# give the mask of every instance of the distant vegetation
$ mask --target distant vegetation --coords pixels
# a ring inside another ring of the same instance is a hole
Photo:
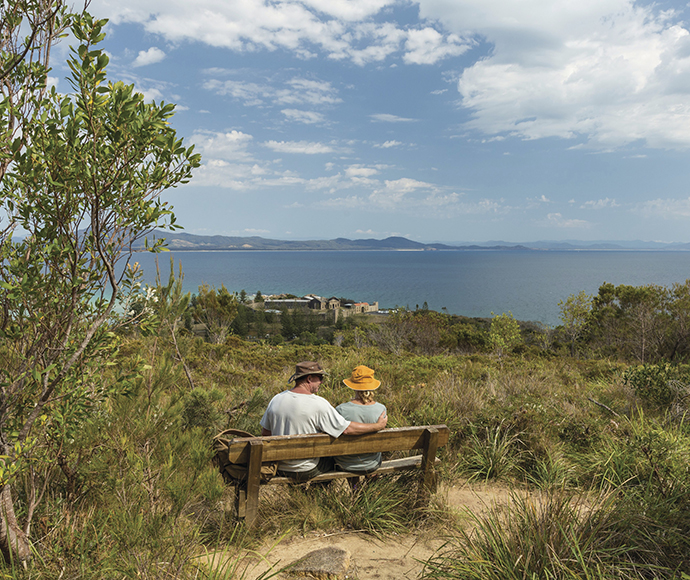
[[[263,296],[258,292],[259,302],[252,304],[245,290],[234,296],[225,289],[200,288],[199,294],[191,296],[190,306],[184,315],[186,328],[192,330],[195,324],[205,323],[212,329],[224,324],[228,329],[221,335],[233,334],[243,339],[272,344],[291,343],[305,345],[333,344],[339,346],[375,347],[394,354],[409,352],[422,355],[483,353],[524,354],[553,357],[568,355],[579,358],[612,358],[632,363],[687,363],[690,356],[690,281],[669,287],[650,285],[636,287],[603,283],[597,295],[591,296],[581,292],[559,303],[561,324],[555,327],[514,320],[511,313],[502,313],[489,318],[472,318],[432,311],[424,304],[414,310],[398,307],[385,314],[366,314],[335,318],[333,312],[297,308],[275,313],[263,310]],[[216,303],[225,301],[224,315]],[[340,298],[343,305],[353,300]]]

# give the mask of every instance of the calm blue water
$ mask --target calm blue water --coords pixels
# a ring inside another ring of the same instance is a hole
[[[229,251],[225,252],[172,252],[158,255],[165,281],[168,277],[170,256],[183,267],[185,290],[195,293],[202,282],[218,288],[223,283],[229,291],[269,294],[285,292],[300,295],[312,293],[327,297],[334,296],[369,302],[378,301],[381,308],[404,306],[414,309],[426,301],[430,309],[440,311],[444,306],[449,313],[475,317],[485,317],[511,311],[516,319],[538,321],[552,326],[559,323],[558,302],[579,291],[596,294],[600,285],[605,282],[638,286],[650,283],[667,286],[690,279],[690,252],[581,251],[577,252],[495,251],[429,252],[386,252],[328,251],[300,252]],[[155,283],[155,256],[143,253],[133,257],[142,264],[147,284]]]

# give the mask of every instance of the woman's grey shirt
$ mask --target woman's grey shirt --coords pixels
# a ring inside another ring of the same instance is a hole
[[[386,407],[383,404],[376,402],[370,405],[362,405],[354,403],[350,401],[342,404],[335,408],[337,412],[349,421],[354,421],[362,423],[376,423],[382,413],[386,411]],[[380,465],[381,459],[381,453],[371,453],[373,454],[352,455],[336,457],[335,460],[337,466],[346,471],[363,472],[375,470]]]

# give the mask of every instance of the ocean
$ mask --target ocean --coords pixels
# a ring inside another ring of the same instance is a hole
[[[595,295],[603,282],[636,286],[648,284],[670,286],[690,278],[690,252],[622,251],[478,251],[278,251],[165,252],[158,255],[164,282],[168,279],[171,255],[177,268],[181,262],[184,275],[184,289],[195,294],[202,283],[217,287],[224,286],[231,292],[245,291],[251,295],[260,290],[262,294],[292,293],[299,296],[311,293],[326,297],[347,298],[363,302],[378,302],[380,308],[406,307],[410,309],[422,308],[425,302],[429,309],[472,317],[482,317],[511,312],[516,319],[535,321],[551,326],[559,324],[558,302],[582,290]],[[132,259],[142,265],[145,283],[154,284],[156,275],[155,255],[137,252]]]

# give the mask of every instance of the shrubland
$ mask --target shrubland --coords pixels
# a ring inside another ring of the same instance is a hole
[[[616,578],[678,577],[688,569],[690,431],[685,420],[686,366],[634,365],[622,358],[576,358],[537,351],[418,354],[408,351],[395,353],[373,346],[300,345],[245,341],[231,334],[220,344],[178,328],[174,344],[163,319],[175,292],[160,293],[175,286],[174,274],[168,286],[158,286],[146,308],[152,311],[148,326],[123,328],[117,333],[118,351],[103,374],[128,371],[139,373],[127,392],[102,402],[70,437],[44,453],[55,457],[52,478],[36,511],[31,538],[37,556],[30,566],[31,577],[205,577],[199,556],[224,549],[226,578],[239,573],[231,558],[263,539],[314,530],[357,529],[377,535],[429,527],[441,528],[452,540],[424,569],[428,578],[571,577]],[[228,426],[259,434],[259,420],[270,398],[284,388],[297,360],[318,359],[330,373],[321,393],[335,405],[350,398],[342,381],[357,364],[368,364],[382,381],[377,398],[388,406],[391,426],[447,423],[452,433],[449,445],[440,451],[442,481],[499,482],[517,489],[514,503],[470,522],[437,501],[428,510],[414,511],[411,484],[386,478],[354,493],[349,490],[270,488],[264,492],[257,529],[247,531],[234,517],[231,493],[211,463],[211,437]],[[30,490],[20,478],[13,484],[23,505],[28,505]]]
[[[313,530],[356,529],[379,535],[432,527],[448,535],[450,543],[425,565],[427,578],[682,578],[690,574],[690,433],[687,420],[690,341],[690,281],[667,288],[602,285],[597,296],[578,295],[561,302],[562,324],[554,328],[514,319],[510,312],[476,320],[427,310],[399,310],[385,317],[353,317],[330,324],[300,311],[273,314],[247,308],[247,297],[204,286],[195,297],[184,293],[175,267],[152,288],[142,287],[137,269],[130,264],[131,243],[156,227],[176,225],[171,210],[158,200],[159,191],[187,180],[199,161],[169,126],[172,106],[148,104],[130,86],[106,81],[107,56],[97,48],[105,22],[67,13],[59,2],[10,2],[2,4],[1,198],[5,221],[0,232],[0,361],[0,545],[4,578],[234,578],[242,575],[240,552],[264,539]],[[382,382],[377,398],[388,407],[390,426],[446,423],[453,435],[440,453],[442,481],[500,482],[516,489],[513,503],[468,521],[437,498],[429,509],[414,510],[410,481],[381,478],[356,490],[287,488],[266,490],[257,527],[249,531],[234,517],[230,492],[212,464],[211,437],[229,426],[259,434],[259,420],[269,399],[282,389],[299,360],[318,360],[330,373],[320,392],[335,405],[350,397],[342,381],[359,363],[372,367]],[[49,44],[69,26],[78,42],[70,60],[73,92],[67,96],[47,89]],[[204,338],[189,330],[205,325]]]

